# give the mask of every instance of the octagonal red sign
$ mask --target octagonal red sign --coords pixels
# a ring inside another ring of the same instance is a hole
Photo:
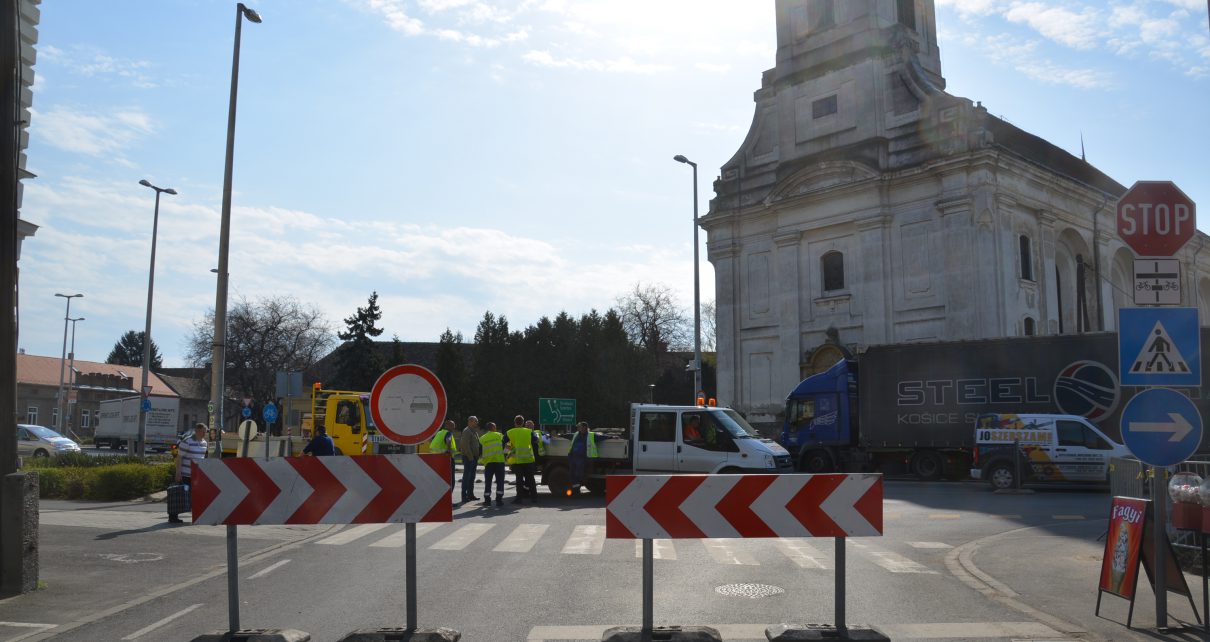
[[[1117,231],[1119,236],[1138,256],[1147,257],[1173,256],[1196,232],[1195,203],[1170,181],[1138,181],[1122,196],[1117,205]]]

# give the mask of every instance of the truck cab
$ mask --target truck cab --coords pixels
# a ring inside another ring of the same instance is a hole
[[[630,429],[633,457],[633,468],[635,473],[768,473],[793,472],[793,466],[790,454],[774,441],[760,436],[735,410],[713,406],[683,406],[632,404]]]
[[[836,449],[856,445],[856,430],[852,429],[859,413],[856,407],[857,365],[855,361],[841,360],[824,372],[805,378],[787,397],[785,418],[780,439],[781,445],[794,456],[800,470],[812,473],[830,472],[838,467]]]

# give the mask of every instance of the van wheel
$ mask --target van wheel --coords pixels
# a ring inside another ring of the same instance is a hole
[[[569,472],[567,468],[562,466],[555,466],[545,471],[543,478],[550,493],[555,497],[564,498],[569,497],[571,488],[570,483]]]
[[[42,449],[38,449],[33,452],[33,457],[38,458],[45,458],[49,457],[49,451]]]
[[[915,454],[911,462],[911,468],[912,472],[923,480],[932,481],[939,479],[942,475],[944,468],[944,462],[938,453],[930,451],[923,451]]]
[[[834,471],[834,466],[831,455],[826,450],[813,450],[807,452],[801,457],[799,469],[805,472],[814,474],[821,473],[829,473]]]
[[[732,467],[728,467],[723,469],[719,471],[719,474],[739,474],[741,473],[740,469]]]
[[[1015,488],[1016,475],[1013,470],[1012,465],[1006,462],[1001,462],[994,465],[989,469],[988,478],[993,488],[998,490]]]

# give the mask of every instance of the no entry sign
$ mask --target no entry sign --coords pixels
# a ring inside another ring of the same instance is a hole
[[[1196,227],[1195,204],[1174,183],[1167,181],[1138,181],[1122,196],[1117,205],[1117,231],[1120,238],[1140,256],[1149,257],[1164,257],[1174,255],[1194,234]]]
[[[433,435],[444,419],[447,406],[446,394],[443,386],[434,373],[420,365],[406,364],[391,368],[380,376],[372,389],[370,409],[375,423],[384,436],[400,444],[410,445],[422,443]]]

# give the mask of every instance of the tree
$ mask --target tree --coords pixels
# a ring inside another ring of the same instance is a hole
[[[470,381],[463,350],[463,336],[460,331],[456,333],[447,328],[441,335],[436,357],[435,373],[445,388],[448,406],[447,415],[462,420],[475,413],[471,406]]]
[[[712,352],[716,351],[717,341],[717,309],[715,300],[701,304],[701,346],[703,351]]]
[[[693,344],[692,323],[679,306],[671,290],[667,286],[655,284],[645,286],[641,283],[636,283],[632,291],[617,300],[618,312],[625,330],[633,342],[641,346],[654,357],[669,351],[670,347],[680,347]]]
[[[339,348],[337,354],[337,373],[332,385],[338,389],[365,391],[370,390],[374,383],[385,369],[385,361],[377,349],[374,338],[380,336],[384,331],[376,325],[383,315],[377,303],[378,296],[375,290],[369,297],[367,306],[357,308],[355,314],[344,319],[346,330],[337,334],[339,338],[346,343]]]
[[[115,344],[106,360],[108,364],[124,365],[134,367],[142,367],[144,352],[144,339],[145,333],[141,331],[130,330],[125,333]],[[151,343],[151,352],[150,365],[152,370],[161,369],[163,365],[159,350],[153,339]]]
[[[227,321],[225,380],[229,394],[247,396],[257,400],[271,399],[275,391],[275,376],[278,371],[305,371],[329,351],[334,341],[331,327],[321,312],[314,305],[304,305],[292,296],[264,297],[253,302],[241,297],[229,311]],[[196,322],[187,344],[187,359],[194,367],[205,367],[211,364],[214,323],[214,312],[210,309],[202,319]],[[226,424],[239,409],[233,405],[228,405]]]

